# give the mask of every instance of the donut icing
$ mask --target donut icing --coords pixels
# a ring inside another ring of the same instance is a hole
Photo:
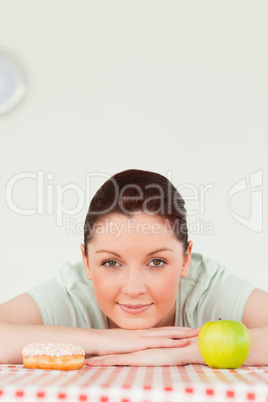
[[[24,356],[28,356],[32,357],[34,356],[43,355],[52,357],[57,356],[57,357],[75,355],[81,355],[81,354],[85,355],[85,353],[83,349],[79,346],[75,346],[70,344],[58,343],[57,344],[53,343],[33,343],[28,345],[23,349],[22,354]]]
[[[71,344],[57,343],[32,343],[23,348],[22,353],[23,359],[23,363],[24,367],[34,369],[45,369],[68,370],[76,370],[81,368],[84,366],[85,358],[85,351],[79,346],[75,346]]]

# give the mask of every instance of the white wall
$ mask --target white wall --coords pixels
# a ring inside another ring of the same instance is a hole
[[[39,185],[44,174],[44,196],[55,203],[63,199],[65,208],[73,209],[77,204],[76,192],[69,187],[80,186],[82,194],[89,193],[88,199],[106,179],[98,173],[108,176],[129,168],[152,170],[169,177],[176,187],[184,186],[183,194],[194,197],[193,188],[197,191],[196,200],[187,201],[188,210],[198,212],[189,218],[191,225],[190,237],[194,242],[194,249],[215,259],[261,288],[268,290],[267,223],[268,160],[267,156],[268,56],[267,2],[259,0],[196,1],[174,0],[126,0],[62,1],[7,0],[1,3],[0,24],[1,46],[18,56],[27,75],[28,94],[16,109],[0,118],[0,208],[1,212],[0,301],[6,300],[34,285],[53,276],[62,262],[68,261],[75,262],[81,258],[79,245],[83,241],[82,228],[87,208],[86,202],[79,213],[64,217],[61,225],[59,213],[48,214],[47,200],[42,211],[39,198],[39,214],[24,216],[14,213],[5,200],[6,187],[14,175],[29,172],[38,176]],[[15,183],[13,190],[13,200],[20,208],[29,209],[37,206],[37,180],[23,178]],[[231,207],[235,214],[249,219],[252,210],[251,229],[233,217],[228,209],[227,197],[233,186],[244,178],[248,188],[232,196]],[[251,195],[249,178],[255,171],[260,182]],[[85,184],[86,178],[95,174],[90,188]],[[70,223],[75,223],[76,232],[68,233]],[[200,192],[204,186],[210,186],[203,198]],[[263,209],[257,203],[263,195]]]

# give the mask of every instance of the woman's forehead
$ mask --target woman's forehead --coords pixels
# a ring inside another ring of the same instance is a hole
[[[160,243],[164,241],[178,241],[172,230],[172,227],[169,221],[157,215],[150,215],[142,213],[138,213],[133,216],[121,215],[115,215],[115,214],[107,216],[101,219],[94,225],[92,241],[99,243],[105,241],[115,241],[119,239],[123,240],[131,239],[132,241],[141,242],[159,241]]]

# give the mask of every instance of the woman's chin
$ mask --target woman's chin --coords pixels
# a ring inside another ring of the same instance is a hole
[[[110,329],[114,328],[118,328],[130,330],[144,330],[152,328],[154,325],[154,324],[147,321],[148,322],[143,322],[143,320],[118,320],[114,321],[110,319],[108,319]]]

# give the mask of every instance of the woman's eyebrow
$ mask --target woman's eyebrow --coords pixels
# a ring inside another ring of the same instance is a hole
[[[161,248],[156,250],[155,250],[147,254],[147,256],[149,256],[158,252],[163,251],[169,251],[174,252],[174,250],[167,248]],[[116,255],[116,256],[122,258],[118,254],[112,251],[103,249],[101,250],[96,251],[96,253],[110,253]]]

